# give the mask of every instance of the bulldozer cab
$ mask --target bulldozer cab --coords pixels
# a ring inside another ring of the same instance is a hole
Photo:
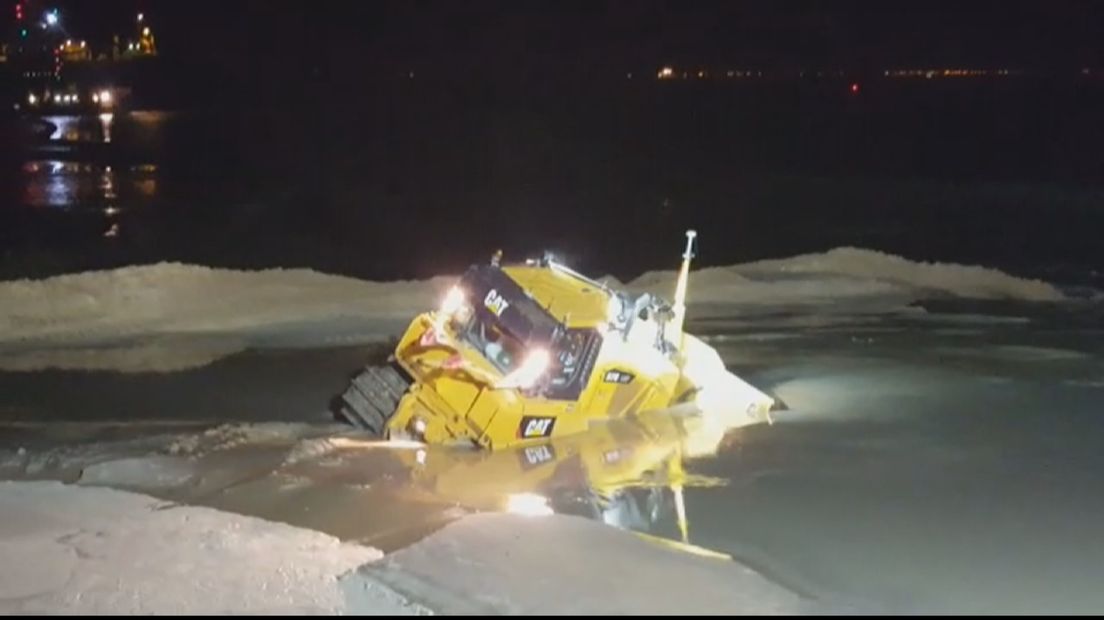
[[[480,265],[469,269],[461,279],[461,286],[467,293],[471,302],[471,312],[466,316],[461,316],[457,331],[462,338],[478,350],[501,372],[506,373],[520,363],[526,351],[535,347],[551,347],[562,332],[562,326],[521,289],[516,283],[497,267],[489,265]]]
[[[590,373],[590,365],[597,354],[601,337],[594,329],[569,329],[548,312],[499,267],[493,264],[473,266],[462,277],[460,285],[468,294],[472,310],[465,316],[457,317],[456,331],[459,337],[482,354],[501,374],[506,375],[518,369],[528,352],[543,348],[550,354],[551,364],[542,381],[530,388],[527,393],[557,400],[573,400],[579,396]]]
[[[547,398],[555,400],[577,400],[589,379],[600,348],[602,337],[595,329],[568,329],[557,343],[553,356],[553,366],[548,375],[544,394]]]

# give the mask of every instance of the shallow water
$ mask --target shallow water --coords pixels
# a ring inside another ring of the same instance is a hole
[[[786,317],[705,329],[732,369],[786,401],[774,424],[730,433],[715,456],[684,461],[689,476],[684,487],[688,543],[729,554],[807,596],[894,611],[955,612],[1088,612],[1104,608],[1104,497],[1097,491],[1104,466],[1097,439],[1104,435],[1104,373],[1100,335],[1080,329],[1085,322],[1027,307],[1005,308],[1012,321],[971,308],[887,317],[861,317],[796,326]],[[617,479],[596,469],[585,445],[557,444],[545,471],[527,466],[525,451],[487,456],[362,443],[355,435],[338,444],[304,444],[301,431],[194,454],[191,485],[152,492],[167,499],[206,505],[316,529],[391,551],[402,547],[470,510],[502,510],[510,496],[530,492],[552,497],[556,509],[676,540],[682,540],[661,442],[632,444],[632,429],[618,434],[633,450],[611,450],[596,443],[604,463],[642,459],[630,478]],[[365,348],[330,351],[252,351],[191,372],[150,375],[63,373],[0,374],[0,408],[22,424],[1,448],[68,444],[149,435],[142,426],[111,427],[111,419],[143,420],[170,435],[186,432],[172,425],[213,419],[251,424],[306,419],[322,435],[325,402],[367,355]],[[98,413],[104,422],[85,425],[86,435],[46,422],[67,419],[75,405]]]

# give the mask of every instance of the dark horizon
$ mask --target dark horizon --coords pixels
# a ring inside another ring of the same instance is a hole
[[[459,4],[436,1],[328,4],[254,0],[175,3],[162,0],[106,0],[94,3],[65,0],[36,2],[61,8],[69,33],[102,46],[114,34],[132,25],[133,16],[142,11],[156,31],[163,56],[172,62],[219,68],[232,74],[245,75],[271,63],[285,68],[284,78],[322,73],[353,78],[364,67],[441,67],[445,70],[484,70],[507,75],[538,71],[548,76],[652,70],[665,64],[714,66],[727,64],[785,68],[838,67],[856,71],[874,71],[897,66],[1007,66],[1054,71],[1104,65],[1104,4],[1087,2],[864,3],[860,2],[668,2],[655,0],[596,3],[562,2],[475,2]]]
[[[1098,38],[1104,3],[867,4],[610,2],[363,3],[350,5],[246,0],[231,3],[110,0],[95,3],[59,0],[64,25],[95,47],[116,29],[136,29],[139,11],[157,37],[157,57],[87,68],[88,84],[132,85],[126,108],[142,113],[115,117],[111,144],[95,144],[101,121],[89,115],[90,141],[65,156],[95,164],[69,172],[51,163],[66,145],[28,143],[10,153],[0,186],[13,208],[4,214],[5,273],[18,276],[168,258],[208,264],[258,267],[290,264],[372,278],[405,277],[452,270],[503,245],[512,254],[556,249],[597,270],[624,275],[669,264],[669,250],[684,227],[711,228],[701,264],[722,264],[853,245],[929,260],[984,263],[1028,274],[1074,264],[1079,279],[1098,270],[1099,189],[1104,183],[1099,103],[1104,99],[1104,38]],[[826,70],[824,81],[725,81],[725,87],[657,81],[654,71],[666,65]],[[1026,79],[882,79],[883,70],[942,67],[1038,69]],[[104,241],[103,208],[123,219],[123,232]],[[407,238],[412,220],[431,252],[410,256]],[[61,219],[59,212],[87,207],[92,216]],[[125,177],[134,193],[120,200],[114,189]],[[628,234],[639,241],[627,249],[609,242]],[[20,86],[8,94],[23,103],[30,93]],[[74,61],[70,77],[79,82],[83,68]],[[839,67],[857,73],[828,77]]]

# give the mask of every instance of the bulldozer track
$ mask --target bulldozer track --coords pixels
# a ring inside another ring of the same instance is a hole
[[[385,432],[387,422],[394,413],[409,385],[406,379],[391,365],[369,366],[352,378],[349,385],[339,399],[335,413],[338,419],[382,437]]]

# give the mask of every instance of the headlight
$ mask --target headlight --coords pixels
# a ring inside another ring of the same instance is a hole
[[[551,359],[548,351],[542,348],[538,348],[529,352],[520,367],[508,375],[500,382],[499,387],[506,388],[516,388],[527,389],[533,386],[549,367]]]
[[[463,291],[458,286],[453,286],[447,293],[442,302],[440,311],[444,315],[451,316],[459,311],[466,301]]]
[[[548,516],[553,514],[553,510],[548,506],[548,502],[546,498],[542,496],[530,493],[522,493],[508,496],[506,504],[506,511],[512,514],[532,517],[541,516]]]

